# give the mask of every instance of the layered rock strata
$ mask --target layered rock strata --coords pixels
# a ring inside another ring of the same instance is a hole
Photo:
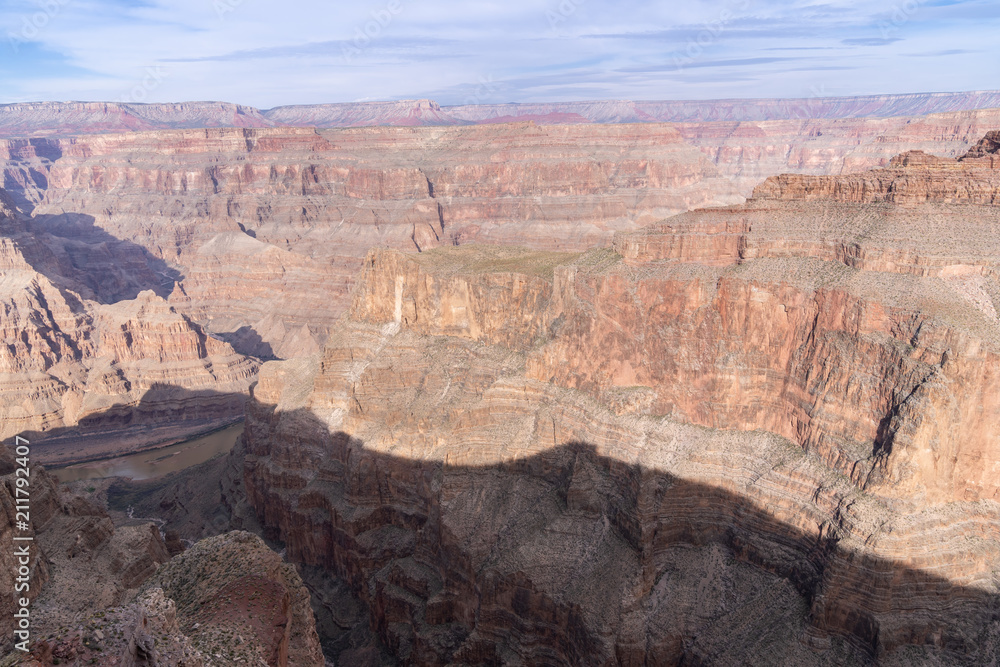
[[[5,344],[0,349],[0,439],[23,435],[33,442],[36,461],[50,463],[107,455],[118,450],[182,436],[240,418],[244,394],[256,368],[256,362],[234,352],[228,344],[207,336],[203,329],[150,290],[142,291],[134,298],[103,305],[71,289],[78,285],[70,271],[60,271],[62,258],[31,233],[9,208],[0,220],[0,305],[3,315],[0,326]]]
[[[289,558],[328,569],[370,606],[372,622],[387,645],[408,664],[979,664],[1000,660],[1000,495],[998,333],[997,208],[979,200],[980,182],[994,178],[977,166],[910,155],[889,169],[927,197],[870,204],[802,196],[812,179],[776,192],[771,182],[747,205],[689,213],[615,239],[615,248],[576,255],[484,248],[440,249],[414,257],[383,250],[369,255],[348,315],[321,355],[264,364],[250,404],[245,435],[235,456],[243,462],[245,492],[266,532],[286,542]],[[937,188],[957,171],[966,174],[966,189]]]
[[[22,186],[21,199],[34,204],[30,230],[78,252],[128,240],[114,251],[151,267],[144,286],[166,296],[172,288],[171,302],[245,353],[283,357],[319,348],[348,302],[349,284],[368,248],[381,245],[414,251],[473,241],[525,243],[541,247],[578,249],[610,242],[615,231],[635,228],[664,216],[698,206],[740,201],[741,197],[700,152],[685,145],[675,130],[665,126],[540,127],[526,123],[474,128],[375,128],[319,131],[302,129],[182,131],[97,136],[47,141],[49,159],[38,161],[38,145],[10,147],[9,180]],[[93,284],[98,299],[118,298]],[[41,174],[32,180],[25,170]]]
[[[840,174],[888,164],[890,158],[908,147],[957,157],[1000,121],[995,109],[912,117],[542,127],[528,122],[475,127],[378,127],[343,130],[279,129],[176,130],[58,139],[31,139],[0,142],[6,183],[19,205],[34,212],[25,229],[42,242],[23,247],[35,263],[55,265],[79,294],[104,302],[119,301],[149,288],[246,355],[283,358],[319,350],[348,301],[349,288],[367,250],[375,245],[415,250],[472,242],[514,243],[542,249],[575,251],[610,243],[615,232],[634,230],[671,214],[699,207],[737,203],[762,179],[779,173]]]
[[[989,131],[1000,125],[1000,109],[979,110],[901,117],[880,118],[876,117],[820,119],[811,114],[789,119],[700,123],[680,123],[675,126],[687,142],[703,151],[727,178],[732,180],[747,197],[762,180],[780,174],[838,175],[860,172],[877,167],[886,167],[894,156],[913,149],[954,158],[963,154]]]

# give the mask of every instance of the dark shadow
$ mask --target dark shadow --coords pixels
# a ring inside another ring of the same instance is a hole
[[[131,454],[180,442],[238,421],[243,418],[246,394],[218,392],[211,390],[192,391],[176,385],[155,384],[143,394],[137,405],[120,404],[84,417],[77,425],[44,431],[30,431],[19,434],[31,442],[33,460],[48,467],[55,467]]]
[[[277,359],[270,343],[266,342],[253,327],[245,325],[234,331],[222,333],[212,333],[213,337],[228,343],[234,350],[243,355],[254,357],[261,360],[270,360]]]
[[[239,229],[244,233],[250,237],[256,239],[257,235],[255,230],[249,230],[241,223],[237,222]]]
[[[7,191],[21,211],[30,213],[35,204],[24,193],[28,189],[44,193],[48,188],[48,170],[54,162],[61,158],[63,154],[58,141],[45,138],[26,138],[24,139],[7,139],[9,158],[2,173],[3,177],[2,188]]]
[[[811,533],[780,520],[740,494],[599,454],[586,442],[570,442],[530,457],[493,465],[463,466],[407,458],[374,451],[343,432],[331,432],[307,410],[282,413],[250,401],[245,432],[229,457],[243,469],[244,492],[267,538],[285,543],[289,560],[322,569],[367,606],[371,626],[402,664],[501,665],[516,657],[525,664],[570,665],[863,664],[877,664],[887,657],[913,665],[930,658],[951,665],[991,664],[1000,652],[1000,596],[843,545],[834,525]],[[811,498],[774,499],[809,506]],[[335,662],[349,664],[350,653],[338,653]]]
[[[84,298],[103,303],[114,303],[135,298],[142,291],[151,290],[160,297],[167,298],[176,284],[183,276],[178,271],[150,253],[142,246],[131,241],[119,239],[96,225],[92,215],[65,213],[58,215],[41,215],[21,220],[5,226],[0,232],[14,239],[19,245],[26,260],[34,270],[46,276],[56,285],[77,292]]]

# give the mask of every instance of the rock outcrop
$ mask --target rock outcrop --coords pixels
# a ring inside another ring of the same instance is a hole
[[[60,494],[56,480],[37,463],[32,451],[29,457],[28,511],[18,516],[15,492],[17,475],[11,450],[5,443],[0,449],[0,538],[9,546],[0,555],[0,586],[6,593],[0,601],[0,656],[13,650],[15,583],[21,564],[13,546],[26,546],[30,553],[27,597],[32,601],[29,611],[32,642],[66,628],[81,613],[120,603],[129,589],[134,589],[154,572],[168,557],[159,533],[151,523],[116,529],[106,512],[84,497]],[[34,537],[31,541],[14,542],[13,535]],[[29,529],[15,528],[20,520],[26,520]]]
[[[149,665],[168,667],[200,667],[221,663],[207,661],[202,653],[193,647],[191,641],[179,631],[176,615],[176,606],[172,599],[165,598],[161,589],[152,589],[131,604],[108,608],[73,620],[76,627],[65,628],[56,636],[37,643],[29,655],[17,663],[29,667],[48,667],[52,665],[66,665],[73,667],[86,665],[139,667]]]
[[[160,535],[155,531],[162,566],[144,574],[123,592],[121,582],[112,582],[111,590],[103,588],[99,572],[83,573],[63,560],[54,567],[66,579],[70,571],[77,576],[75,585],[49,586],[37,606],[36,638],[29,653],[19,664],[40,667],[52,665],[159,665],[165,667],[224,667],[240,664],[274,667],[320,667],[324,665],[307,593],[297,573],[256,536],[236,531],[201,541],[168,561]],[[117,562],[87,545],[75,557],[99,568]]]
[[[783,175],[770,178],[754,190],[753,199],[768,199],[841,202],[864,204],[887,202],[898,204],[929,203],[1000,204],[1000,162],[986,150],[991,139],[985,138],[973,149],[958,160],[930,155],[920,151],[911,151],[893,158],[887,168],[839,177],[823,176]]]
[[[995,163],[992,158],[1000,152],[1000,130],[995,130],[988,133],[971,149],[961,158],[962,161],[980,159],[989,157],[991,169]]]
[[[414,664],[987,664],[1000,658],[1000,504],[998,277],[1000,250],[990,244],[1000,220],[975,183],[993,178],[982,167],[909,154],[889,169],[914,192],[947,193],[862,204],[849,197],[817,199],[768,184],[746,205],[687,213],[615,239],[614,248],[576,255],[490,248],[440,249],[414,256],[383,250],[368,255],[349,312],[320,355],[264,364],[250,400],[245,435],[234,456],[243,463],[245,493],[267,534],[286,542],[289,558],[328,570],[368,604],[374,628],[401,660]],[[830,179],[829,192],[850,191],[851,176]],[[937,181],[965,177],[966,189],[940,189]]]
[[[0,446],[0,537],[8,547],[0,553],[0,615],[0,665],[135,665],[159,665],[169,667],[227,667],[234,664],[265,664],[271,667],[322,667],[323,663],[308,594],[296,570],[255,536],[236,531],[201,541],[171,558],[159,528],[148,520],[131,518],[116,526],[107,512],[91,497],[92,487],[83,496],[60,491],[56,479],[29,456],[29,510],[17,506],[15,490],[25,458],[16,459],[7,444]],[[31,599],[29,653],[14,649],[15,600],[22,595]],[[13,548],[23,545],[30,551],[27,566]],[[30,585],[15,597],[15,582]],[[14,541],[13,536],[32,536],[32,541]]]
[[[171,560],[143,585],[143,591],[162,590],[162,594],[176,603],[176,620],[179,631],[190,638],[192,646],[205,656],[205,665],[257,664],[261,661],[271,667],[323,667],[324,659],[320,650],[308,594],[293,566],[286,563],[257,536],[237,531],[203,540]]]

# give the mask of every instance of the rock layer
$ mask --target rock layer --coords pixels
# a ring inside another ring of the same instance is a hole
[[[302,129],[185,131],[83,137],[73,140],[47,140],[48,158],[31,157],[40,149],[10,146],[10,182],[22,183],[21,200],[34,203],[31,229],[83,254],[85,250],[127,239],[115,254],[135,257],[135,278],[143,261],[150,269],[144,285],[164,294],[174,287],[170,302],[242,350],[250,354],[283,356],[319,348],[348,301],[350,282],[370,246],[417,250],[472,241],[528,243],[539,247],[579,249],[610,242],[613,234],[692,207],[740,201],[740,197],[701,153],[685,145],[673,129],[663,126],[542,127],[520,124],[469,128],[377,128],[319,131]],[[115,299],[94,284],[98,299]]]
[[[919,191],[935,193],[939,181],[962,173],[970,186],[941,195],[871,204],[799,196],[805,185],[773,192],[771,183],[744,206],[692,212],[615,239],[615,248],[576,255],[484,248],[439,249],[416,256],[378,250],[367,257],[351,309],[321,355],[265,364],[248,407],[247,427],[235,459],[243,462],[245,492],[266,532],[286,542],[290,558],[328,569],[370,606],[373,626],[402,661],[417,664],[981,664],[1000,659],[1000,589],[995,575],[1000,544],[998,320],[997,208],[978,199],[983,166],[909,155],[888,170]],[[854,177],[841,177],[828,189],[848,191]]]
[[[610,243],[615,232],[638,229],[668,215],[697,207],[738,203],[763,178],[787,171],[817,175],[837,174],[888,165],[891,156],[909,147],[951,155],[961,155],[1000,120],[995,109],[913,117],[540,127],[530,122],[471,127],[382,127],[321,131],[289,128],[184,130],[0,142],[6,181],[19,205],[33,211],[25,229],[40,238],[75,291],[101,302],[114,302],[151,289],[242,353],[268,358],[318,351],[347,302],[350,287],[366,251],[376,245],[416,251],[469,242],[514,243],[543,249],[576,251]]]
[[[453,125],[525,120],[554,124],[594,123],[757,121],[782,119],[884,117],[920,115],[1000,107],[1000,91],[975,91],[960,93],[935,93],[841,97],[814,97],[806,99],[745,99],[682,101],[638,101],[616,100],[551,103],[479,104],[442,107],[432,100],[413,100],[284,106],[262,111],[249,106],[220,102],[193,102],[168,104],[140,104],[105,102],[49,102],[0,105],[0,137],[19,137],[205,127],[268,127],[272,126],[349,127],[376,125]]]

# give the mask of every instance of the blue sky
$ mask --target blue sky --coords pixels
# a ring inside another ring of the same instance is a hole
[[[995,0],[790,1],[756,0],[690,0],[654,3],[571,0],[446,3],[433,0],[362,0],[352,3],[304,0],[5,0],[0,8],[0,102],[47,100],[107,100],[146,101],[226,100],[265,108],[287,104],[429,98],[444,104],[621,99],[705,99],[735,97],[788,97],[1000,89],[1000,3]]]

